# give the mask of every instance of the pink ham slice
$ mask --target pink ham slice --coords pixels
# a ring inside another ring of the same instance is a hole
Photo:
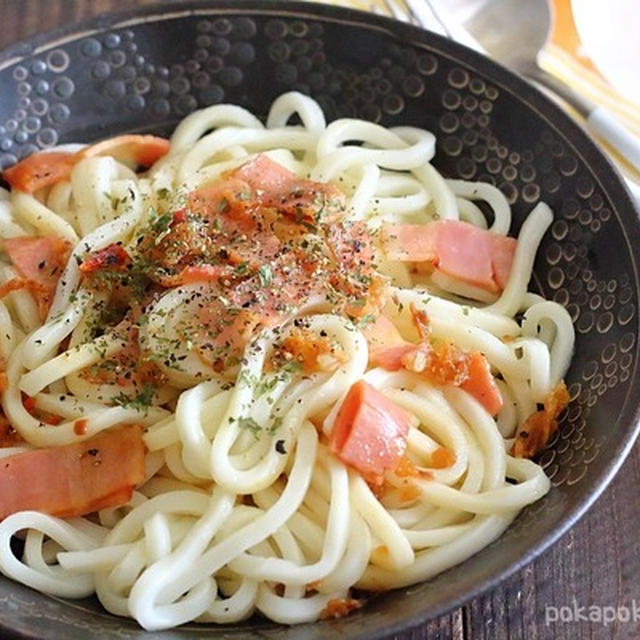
[[[366,325],[362,331],[367,341],[369,362],[373,365],[381,367],[390,371],[395,371],[403,368],[403,358],[416,351],[417,345],[405,340],[391,321],[381,314],[373,323]]]
[[[330,437],[330,448],[342,461],[357,470],[369,482],[380,483],[385,472],[395,470],[405,450],[408,433],[412,422],[412,416],[401,407],[394,403],[368,383],[361,380],[352,385],[345,398],[337,415]]]
[[[4,248],[17,272],[24,279],[20,281],[9,281],[0,291],[0,298],[13,289],[20,288],[19,284],[30,290],[36,299],[41,319],[46,317],[53,298],[58,280],[66,264],[71,248],[68,242],[54,235],[38,237],[31,237],[27,236],[4,239]]]
[[[515,239],[490,232],[465,222],[454,220],[440,220],[425,224],[384,225],[382,229],[382,243],[385,254],[391,260],[422,263],[427,263],[442,273],[462,282],[496,293],[503,289],[507,283],[517,244]]]
[[[300,222],[327,223],[339,220],[344,213],[345,196],[336,186],[326,183],[321,183],[301,178],[264,154],[260,154],[231,173],[234,177],[243,180],[257,192],[258,199],[263,206],[276,208],[279,212],[294,218]]]
[[[101,509],[126,503],[131,497],[134,487],[144,481],[145,467],[145,448],[142,439],[142,428],[138,426],[128,426],[102,432],[91,439],[62,446],[37,449],[3,458],[0,467],[0,519],[20,511],[33,509],[63,518],[79,516]]]

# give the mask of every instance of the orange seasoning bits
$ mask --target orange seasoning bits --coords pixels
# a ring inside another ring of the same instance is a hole
[[[432,473],[426,469],[422,469],[417,466],[410,460],[406,454],[400,458],[394,472],[395,475],[400,478],[413,478],[432,479],[433,477]]]
[[[447,468],[453,465],[455,461],[455,456],[450,451],[443,447],[438,447],[431,456],[431,464],[433,468],[438,469],[442,469]]]
[[[79,419],[74,422],[73,429],[75,434],[79,436],[85,435],[87,431],[88,423],[88,419]]]
[[[327,335],[319,335],[303,326],[295,326],[283,342],[281,350],[284,356],[295,361],[301,365],[303,373],[307,374],[319,371],[330,371],[338,364],[346,362],[347,356],[339,345],[334,345]]]
[[[431,345],[424,343],[417,346],[413,352],[406,355],[403,359],[403,364],[407,370],[423,374],[435,384],[460,386],[469,376],[469,354],[450,342],[446,341],[432,341]]]
[[[392,322],[381,315],[363,330],[369,349],[369,359],[372,364],[394,371],[402,368],[425,377],[434,384],[458,386],[474,396],[492,416],[496,416],[503,406],[502,396],[494,378],[488,360],[479,352],[466,352],[449,341],[437,340],[430,338],[430,327],[426,313],[411,305],[412,319],[421,340],[418,344],[405,340]]]
[[[557,418],[569,403],[570,397],[564,381],[560,381],[545,398],[542,409],[536,412],[527,418],[517,434],[511,453],[516,457],[523,457],[530,458],[534,456],[544,448],[558,428]]]
[[[361,608],[363,604],[361,600],[350,598],[346,598],[342,599],[330,599],[327,605],[320,615],[320,619],[334,619],[346,616],[353,611]]]

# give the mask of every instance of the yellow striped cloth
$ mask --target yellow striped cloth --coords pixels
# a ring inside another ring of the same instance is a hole
[[[559,78],[598,105],[605,107],[615,114],[628,129],[640,137],[640,106],[629,101],[616,92],[584,54],[571,12],[571,0],[551,0],[553,6],[554,20],[552,35],[548,44],[539,57],[539,62],[543,68]],[[334,4],[379,13],[388,14],[388,4],[381,0],[319,0],[329,4]],[[603,142],[602,145],[616,161],[622,172],[630,178],[640,184],[640,174],[631,167],[613,150]],[[395,0],[391,4],[402,7],[402,0]],[[580,121],[579,115],[567,107],[574,117]]]

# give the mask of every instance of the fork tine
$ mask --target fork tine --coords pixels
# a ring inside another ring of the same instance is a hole
[[[482,46],[462,24],[456,20],[447,4],[441,0],[406,0],[410,4],[416,3],[426,5],[442,27],[445,35],[451,39],[456,41],[480,52],[486,54],[486,50]]]
[[[406,9],[402,9],[396,0],[383,0],[383,3],[391,16],[397,20],[404,22],[410,22],[411,15]]]
[[[384,6],[389,14],[399,21],[412,23],[432,31],[463,44],[475,50],[486,54],[485,50],[463,26],[454,22],[442,0],[382,0]],[[371,2],[371,11],[380,13],[380,6]]]
[[[450,33],[433,9],[430,2],[423,0],[405,0],[408,10],[415,19],[417,24],[425,28],[450,38]]]

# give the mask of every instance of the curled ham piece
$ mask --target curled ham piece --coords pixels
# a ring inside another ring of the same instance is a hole
[[[0,288],[0,298],[15,289],[25,288],[31,292],[36,300],[41,320],[45,319],[54,296],[58,280],[67,262],[71,247],[69,243],[54,235],[38,237],[25,237],[8,238],[4,240],[4,248],[15,268],[21,277],[19,281],[11,280]]]
[[[66,152],[53,152],[34,153],[3,172],[2,177],[12,188],[22,192],[31,193],[43,187],[52,185],[68,177],[73,167],[77,161],[74,154]]]
[[[505,287],[509,277],[517,243],[516,239],[500,235],[458,220],[440,220],[424,224],[383,224],[381,238],[383,249],[388,259],[406,262],[425,263],[444,274],[467,284],[481,288],[492,293],[497,293]]]
[[[170,141],[164,138],[152,135],[127,134],[103,140],[83,148],[76,153],[76,161],[89,157],[102,156],[111,156],[120,162],[134,169],[141,167],[147,169],[163,156],[167,154],[170,148]]]
[[[130,501],[133,488],[144,480],[145,467],[144,463],[145,453],[141,426],[128,426],[105,431],[88,440],[58,447],[43,448],[17,454],[0,459],[0,519],[22,510],[36,510],[63,518],[79,516],[101,509],[120,505]]]
[[[3,172],[2,177],[14,189],[28,193],[32,193],[44,187],[51,186],[68,177],[76,163],[85,158],[103,155],[113,156],[119,161],[133,168],[141,167],[148,168],[169,151],[170,145],[168,140],[156,136],[131,134],[114,137],[88,146],[77,152],[49,151],[34,153]]]

